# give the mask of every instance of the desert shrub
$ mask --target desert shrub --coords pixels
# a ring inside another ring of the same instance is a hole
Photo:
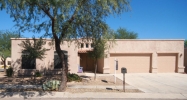
[[[35,77],[41,77],[43,75],[38,71],[35,72]]]
[[[49,80],[45,82],[44,82],[42,86],[43,90],[46,91],[46,90],[51,91],[56,90],[57,91],[61,82],[62,81],[56,80]]]
[[[12,77],[13,73],[13,69],[14,68],[10,67],[6,70],[6,74],[8,77]]]
[[[72,73],[73,74],[69,73],[68,72],[67,78],[68,82],[75,81],[79,82],[82,81],[82,78],[76,74]]]

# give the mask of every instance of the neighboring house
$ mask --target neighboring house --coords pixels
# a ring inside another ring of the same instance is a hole
[[[7,69],[11,64],[11,58],[9,56],[6,60],[6,64],[7,68],[6,66]],[[4,69],[4,65],[2,59],[1,61],[1,56],[0,59],[0,69]]]
[[[182,39],[176,39],[178,40],[173,39],[165,40],[166,39],[159,40],[155,39],[151,40],[127,39],[116,39],[116,41],[113,47],[107,51],[107,53],[104,58],[100,59],[98,62],[98,72],[101,73],[114,73],[115,68],[114,65],[114,60],[117,59],[118,61],[118,68],[117,73],[121,73],[121,67],[126,67],[127,69],[127,73],[180,73],[184,72],[184,40]],[[66,58],[68,62],[68,66],[71,73],[77,73],[80,66],[83,67],[83,71],[94,71],[94,64],[92,59],[88,57],[87,51],[88,51],[92,50],[91,43],[90,41],[86,42],[83,43],[78,46],[73,42],[69,45],[65,40],[61,46],[61,47],[66,55]],[[45,59],[41,60],[38,59],[34,60],[33,66],[32,69],[36,69],[41,71],[46,70],[60,69],[59,68],[59,62],[57,54],[56,54],[54,46],[48,46],[50,45],[52,40],[50,39],[43,39],[47,41],[46,42],[45,48],[50,50],[46,52]],[[18,70],[23,69],[27,70],[26,69],[25,65],[23,64],[22,63],[24,59],[22,59],[22,55],[24,55],[21,51],[22,48],[17,44],[19,44],[27,38],[21,38],[17,39],[13,38],[11,40],[12,47],[11,45],[11,50],[12,66],[16,69]]]

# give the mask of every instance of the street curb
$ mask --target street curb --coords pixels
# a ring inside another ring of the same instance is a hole
[[[102,99],[111,98],[109,99],[114,98],[112,99],[119,98],[128,98],[139,99],[137,98],[141,99],[145,98],[146,99],[187,99],[187,94],[172,94],[150,93],[109,93],[97,92],[93,92],[77,93],[61,92],[35,92],[29,91],[31,92],[4,92],[0,93],[0,97],[1,99],[6,98],[101,98]]]

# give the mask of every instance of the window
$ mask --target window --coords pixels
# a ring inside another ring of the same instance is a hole
[[[11,65],[11,61],[8,61],[8,65]]]
[[[81,48],[84,48],[84,44],[82,42],[81,44]]]
[[[36,67],[36,59],[28,58],[28,54],[29,55],[27,52],[23,51],[22,54],[22,69],[35,69]]]
[[[62,62],[59,57],[56,51],[54,51],[54,69],[58,69],[62,68]],[[65,59],[65,66],[67,66],[68,58],[68,52],[64,50],[61,51],[65,54],[64,61]]]
[[[86,42],[86,48],[90,47],[89,46],[88,42],[87,44]]]

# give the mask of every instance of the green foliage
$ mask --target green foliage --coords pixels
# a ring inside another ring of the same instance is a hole
[[[184,43],[184,47],[187,48],[187,40],[185,40]]]
[[[138,37],[137,33],[132,32],[128,31],[124,28],[120,28],[116,30],[118,31],[115,33],[115,38],[118,39],[136,39]]]
[[[19,37],[19,34],[15,33],[17,32],[13,32],[6,30],[8,31],[0,31],[0,57],[2,61],[5,62],[6,62],[6,58],[11,56],[11,38],[15,38]],[[4,69],[6,65],[5,63],[4,63]]]
[[[68,82],[74,81],[78,82],[82,81],[81,76],[80,78],[77,74],[71,73],[73,74],[69,73],[68,72],[67,79]]]
[[[10,67],[6,70],[6,74],[8,77],[12,77],[13,73],[13,69],[14,68]]]
[[[114,37],[114,32],[110,29],[107,27],[106,29],[108,30],[102,35],[98,34],[94,33],[96,34],[92,37],[92,44],[93,50],[88,53],[89,55],[89,57],[94,58],[92,59],[96,60],[100,58],[103,58],[105,54],[106,51],[112,47],[115,41],[114,39],[115,35]],[[96,32],[98,32],[97,30]]]
[[[36,33],[40,33],[42,29],[43,30],[45,31],[45,35],[50,36],[51,36],[56,39],[57,38],[63,41],[64,39],[71,38],[78,38],[82,37],[91,36],[95,33],[91,31],[93,30],[91,29],[96,29],[100,31],[101,34],[104,30],[103,30],[106,26],[105,18],[112,14],[113,15],[120,14],[125,11],[129,11],[130,9],[129,2],[130,4],[129,0],[71,0],[67,2],[68,1],[60,0],[1,0],[0,3],[0,7],[1,9],[5,9],[9,13],[11,17],[13,17],[17,27],[18,27],[20,31],[30,31]]]
[[[43,75],[38,71],[35,72],[35,77],[41,77]]]
[[[63,60],[64,54],[60,52],[62,50],[60,45],[64,40],[79,39],[81,38],[79,37],[87,37],[91,38],[95,36],[95,34],[99,34],[99,38],[100,37],[107,32],[107,25],[105,21],[105,18],[112,14],[114,15],[118,15],[125,11],[128,11],[130,7],[129,6],[129,0],[67,0],[13,0],[1,0],[0,3],[0,10],[5,9],[10,15],[14,20],[16,22],[16,26],[18,27],[20,31],[30,31],[36,33],[40,33],[41,31],[45,31],[44,36],[48,36],[52,37],[55,41],[55,48],[58,54],[60,59]],[[63,70],[66,66],[62,66]],[[66,68],[64,71],[63,73],[65,73]]]
[[[59,89],[60,81],[56,80],[51,80],[44,82],[42,85],[42,87],[44,91],[48,90],[49,91],[58,90]]]
[[[23,48],[22,51],[22,53],[26,54],[23,56],[26,57],[28,59],[36,59],[36,58],[41,60],[46,57],[44,56],[46,51],[48,51],[45,47],[44,49],[44,45],[47,43],[41,38],[39,39],[35,39],[33,36],[33,39],[29,40],[30,39],[26,39],[26,41],[22,41],[22,43],[18,45],[21,46]]]

